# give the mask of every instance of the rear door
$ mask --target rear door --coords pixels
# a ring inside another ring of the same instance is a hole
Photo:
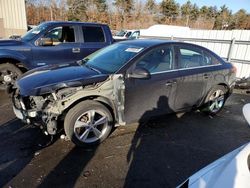
[[[206,93],[207,83],[211,79],[211,75],[206,69],[204,62],[203,51],[199,48],[195,46],[186,44],[175,45],[175,50],[178,61],[178,70],[180,77],[177,83],[177,88],[175,102],[175,109],[179,111],[191,108],[199,104],[203,98]]]
[[[42,38],[48,38],[52,39],[53,43],[51,46],[40,46],[36,42],[36,46],[32,48],[33,54],[34,67],[35,66],[41,66],[49,64],[54,64],[70,62],[75,61],[80,59],[80,43],[77,37],[77,27],[70,25],[65,25],[61,26],[56,26],[51,28],[42,36],[37,41],[41,39]]]
[[[81,35],[82,39],[81,39],[82,41],[80,46],[81,50],[81,58],[83,58],[92,53],[110,44],[110,40],[108,39],[106,39],[104,28],[100,25],[101,26],[93,25],[82,25],[80,28]]]
[[[131,71],[137,67],[146,68],[151,74],[151,79],[145,79],[125,78],[125,119],[127,123],[129,123],[146,119],[152,116],[173,112],[173,108],[175,96],[176,88],[176,81],[178,78],[178,71],[175,71],[174,56],[173,49],[171,45],[166,45],[153,49],[148,52],[138,60],[135,63],[127,72]]]

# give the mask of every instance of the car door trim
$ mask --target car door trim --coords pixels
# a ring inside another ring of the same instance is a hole
[[[164,73],[177,71],[186,70],[196,69],[208,67],[220,66],[223,64],[217,64],[215,65],[208,65],[196,67],[185,68],[177,69],[170,70],[157,72],[151,73],[151,75],[160,74]]]

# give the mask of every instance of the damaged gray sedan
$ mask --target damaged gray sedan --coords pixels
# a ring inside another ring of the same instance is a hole
[[[17,117],[28,124],[36,125],[42,128],[46,134],[54,135],[61,129],[59,121],[64,121],[64,131],[69,139],[79,146],[87,146],[97,144],[107,138],[113,127],[128,124],[134,122],[140,122],[153,116],[182,111],[186,111],[195,108],[201,108],[209,114],[216,114],[221,110],[234,85],[235,75],[235,68],[207,49],[196,45],[172,41],[156,40],[134,40],[114,44],[96,52],[79,62],[43,67],[29,71],[20,78],[13,89],[13,109]]]

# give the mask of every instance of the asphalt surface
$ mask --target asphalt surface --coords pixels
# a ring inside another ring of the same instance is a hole
[[[0,187],[109,187],[175,187],[191,175],[203,167],[227,153],[250,141],[250,128],[247,124],[242,114],[242,106],[246,103],[250,103],[250,96],[243,91],[238,91],[229,98],[224,108],[217,116],[213,117],[206,116],[198,112],[190,112],[177,117],[175,114],[163,116],[141,125],[132,125],[116,129],[109,138],[98,147],[86,150],[75,147],[71,142],[63,140],[59,138],[51,145],[45,148],[40,147],[39,144],[44,144],[48,139],[36,128],[27,126],[23,126],[21,122],[14,117],[8,97],[4,93],[0,92]]]

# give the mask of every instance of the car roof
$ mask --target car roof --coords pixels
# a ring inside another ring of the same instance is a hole
[[[162,44],[175,43],[179,43],[176,41],[170,40],[154,39],[140,39],[136,40],[128,40],[120,42],[118,43],[123,43],[125,44],[137,46],[144,47],[151,47],[156,46]]]
[[[125,44],[137,46],[145,48],[148,48],[164,44],[183,44],[193,46],[193,47],[203,49],[210,52],[211,53],[221,59],[222,58],[215,53],[209,49],[199,45],[191,43],[187,43],[187,42],[171,40],[161,39],[137,39],[135,40],[126,40],[118,43],[123,43]]]
[[[125,30],[123,31],[129,32],[140,31],[138,30]]]
[[[161,39],[137,39],[135,40],[127,40],[119,42],[119,43],[123,43],[125,44],[137,46],[144,47],[144,48],[146,47],[150,47],[157,46],[163,44],[183,44],[192,46],[197,47],[203,49],[207,49],[205,50],[212,51],[202,46],[196,44],[184,42],[182,41],[171,40]]]
[[[47,24],[59,25],[64,24],[73,24],[78,25],[76,24],[82,25],[83,24],[92,25],[96,25],[101,26],[99,25],[104,25],[106,24],[96,23],[88,22],[84,22],[70,21],[47,21],[42,23]]]

